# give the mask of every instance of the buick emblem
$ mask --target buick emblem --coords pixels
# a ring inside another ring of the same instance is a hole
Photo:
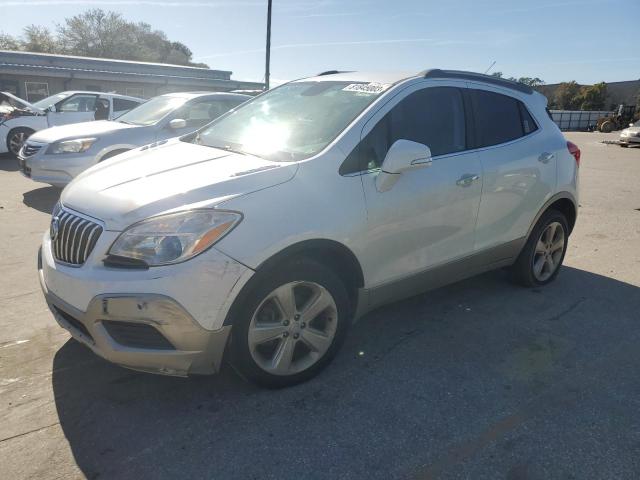
[[[53,216],[51,221],[50,230],[50,236],[52,241],[55,241],[57,237],[59,232],[60,222],[59,218],[57,216]]]

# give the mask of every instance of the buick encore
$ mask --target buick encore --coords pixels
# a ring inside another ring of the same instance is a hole
[[[455,71],[429,70],[418,74],[404,75],[327,72],[316,77],[293,81],[260,95],[190,135],[130,151],[86,170],[66,187],[54,212],[39,255],[39,275],[46,299],[58,323],[97,354],[114,363],[138,370],[181,376],[217,372],[223,359],[229,360],[242,375],[264,386],[277,387],[299,383],[317,374],[335,356],[352,322],[375,307],[490,270],[508,267],[514,280],[527,287],[547,285],[557,277],[576,218],[580,150],[565,139],[548,114],[545,97],[524,85],[484,75]]]

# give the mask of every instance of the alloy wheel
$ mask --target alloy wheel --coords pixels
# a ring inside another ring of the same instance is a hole
[[[10,137],[9,142],[9,149],[14,155],[18,155],[18,154],[24,143],[26,139],[26,136],[24,132],[17,132]]]
[[[558,222],[552,222],[545,228],[537,242],[532,264],[534,277],[540,282],[544,282],[550,278],[559,267],[563,256],[565,245],[565,234],[563,226]]]
[[[314,282],[299,281],[285,284],[275,289],[260,303],[251,320],[248,331],[249,348],[253,359],[259,367],[270,374],[284,376],[296,374],[309,368],[320,360],[333,343],[337,328],[337,309],[335,300],[326,288]]]

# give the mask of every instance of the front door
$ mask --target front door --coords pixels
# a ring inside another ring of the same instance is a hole
[[[371,288],[382,287],[416,275],[426,270],[468,256],[473,252],[475,227],[482,188],[481,167],[477,154],[467,151],[465,109],[461,87],[423,87],[414,88],[377,114],[364,128],[365,133],[372,121],[374,126],[364,137],[359,146],[361,159],[367,172],[362,177],[370,227],[368,235],[365,259]],[[399,138],[426,144],[432,151],[431,166],[405,171],[389,191],[379,192],[376,187],[376,176],[390,146]]]
[[[95,116],[98,98],[97,95],[87,94],[75,94],[55,104],[55,111],[48,112],[47,116],[49,126],[53,126],[77,123],[95,120]]]

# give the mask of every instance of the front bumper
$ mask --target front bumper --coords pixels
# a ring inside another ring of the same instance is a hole
[[[621,135],[618,140],[622,143],[628,144],[635,143],[640,144],[640,136],[633,136],[629,135],[627,136]]]
[[[210,331],[203,328],[177,302],[166,296],[151,294],[112,295],[108,294],[97,295],[91,301],[86,311],[81,311],[50,292],[46,284],[42,268],[39,264],[39,278],[47,303],[57,322],[77,340],[89,347],[93,352],[111,362],[131,369],[168,375],[185,376],[191,374],[209,374],[219,371],[231,327],[225,326],[218,330]]]
[[[45,155],[48,145],[44,145],[35,155],[25,157],[22,151],[18,154],[18,159],[20,163],[20,169],[23,175],[37,182],[49,184],[58,187],[64,187],[74,179],[79,174],[96,163],[95,156],[91,154],[87,155],[80,154],[64,155]]]
[[[102,265],[102,258],[119,233],[104,230],[84,265],[72,266],[56,262],[53,255],[49,233],[45,232],[38,258],[38,274],[47,303],[59,324],[100,356],[116,364],[137,370],[179,376],[214,373],[219,369],[231,327],[224,324],[228,312],[237,294],[254,272],[213,248],[186,262],[163,267],[154,267],[144,270],[113,268]]]

